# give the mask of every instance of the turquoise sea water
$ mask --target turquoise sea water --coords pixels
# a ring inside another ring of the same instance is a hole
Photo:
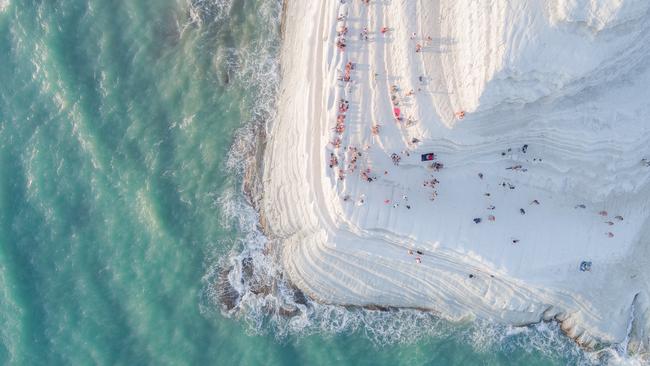
[[[0,0],[0,364],[27,365],[153,364],[230,365],[557,365],[602,362],[596,354],[582,352],[552,325],[513,329],[476,323],[452,325],[425,314],[411,312],[383,313],[312,304],[307,311],[291,319],[274,316],[273,299],[247,295],[239,310],[228,313],[221,310],[215,296],[219,269],[242,253],[258,250],[265,240],[256,229],[254,211],[246,204],[240,188],[243,155],[251,140],[250,126],[273,118],[274,97],[278,83],[279,0],[114,0],[85,0],[35,1]]]

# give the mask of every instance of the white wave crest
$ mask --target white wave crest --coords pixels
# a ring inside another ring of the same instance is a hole
[[[230,12],[233,4],[233,0],[186,0],[188,8],[188,15],[190,19],[190,23],[195,24],[200,26],[206,22],[213,21],[219,21],[226,17]]]

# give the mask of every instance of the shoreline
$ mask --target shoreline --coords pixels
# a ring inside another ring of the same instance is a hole
[[[437,306],[428,307],[418,306],[400,306],[409,304],[398,301],[389,300],[384,303],[380,301],[373,303],[375,295],[364,300],[345,295],[350,289],[336,285],[335,292],[341,292],[336,298],[319,296],[319,290],[312,284],[305,282],[306,278],[314,278],[307,274],[310,270],[295,260],[302,258],[318,259],[314,256],[329,255],[336,252],[342,240],[337,239],[335,244],[327,238],[336,231],[334,222],[325,219],[324,230],[317,221],[325,218],[313,206],[295,207],[282,203],[281,210],[277,204],[277,200],[285,203],[289,194],[292,200],[300,202],[302,196],[304,202],[310,202],[312,192],[295,192],[288,193],[282,186],[288,184],[289,180],[263,169],[268,166],[274,166],[271,170],[278,169],[273,164],[277,164],[277,159],[273,156],[280,155],[285,156],[285,161],[291,160],[282,148],[278,148],[275,136],[283,134],[277,130],[287,131],[285,135],[293,136],[291,155],[308,156],[309,149],[314,152],[321,150],[317,143],[315,148],[303,137],[313,135],[319,136],[317,130],[325,124],[319,121],[324,119],[314,110],[305,109],[303,105],[313,105],[309,102],[305,103],[305,97],[308,96],[318,103],[324,99],[320,97],[318,80],[312,80],[311,91],[306,91],[303,86],[295,90],[289,89],[297,86],[295,76],[286,76],[285,72],[289,69],[296,73],[303,72],[299,62],[307,59],[303,53],[309,54],[310,40],[300,39],[297,35],[313,34],[311,40],[327,39],[329,37],[317,36],[310,24],[303,24],[307,21],[286,24],[287,11],[301,11],[309,13],[308,9],[297,9],[298,5],[293,6],[285,0],[283,4],[282,27],[282,33],[281,70],[282,74],[278,106],[279,110],[278,119],[275,123],[280,126],[271,126],[271,134],[277,134],[269,141],[266,135],[257,139],[263,143],[257,144],[256,161],[261,164],[255,168],[255,174],[246,176],[245,183],[254,177],[252,185],[247,189],[251,197],[258,197],[257,200],[250,199],[260,216],[260,225],[264,233],[276,243],[282,242],[282,248],[277,248],[282,254],[282,261],[289,281],[297,288],[319,302],[341,305],[350,304],[357,306],[381,309],[400,308],[412,308],[439,313],[437,309],[444,308],[441,304],[450,304],[445,300]],[[457,313],[440,313],[445,318],[458,321],[465,318],[480,317],[510,324],[525,325],[534,324],[544,321],[555,320],[559,322],[563,331],[570,337],[580,344],[588,348],[597,348],[599,343],[609,344],[618,342],[600,331],[595,331],[588,326],[584,328],[582,322],[576,315],[588,308],[589,304],[572,303],[577,299],[571,299],[571,295],[564,294],[565,299],[560,301],[560,305],[546,302],[558,296],[552,294],[554,289],[531,288],[519,280],[512,279],[505,273],[489,265],[486,267],[481,260],[473,264],[466,259],[459,259],[465,269],[472,268],[477,275],[488,279],[483,281],[490,288],[497,288],[502,287],[506,293],[506,298],[502,298],[498,301],[508,301],[513,291],[516,293],[527,294],[524,298],[532,298],[539,297],[547,299],[536,305],[530,302],[523,307],[524,313],[516,309],[493,313],[494,310],[480,311],[478,314],[470,307]],[[435,251],[445,255],[434,260],[443,260],[438,264],[448,268],[446,276],[448,280],[457,281],[463,281],[455,273],[458,269],[449,270],[457,267],[449,267],[448,260],[454,261],[454,253],[434,246],[427,254],[436,257]],[[302,172],[294,167],[291,173],[282,173],[286,176],[290,175],[293,179],[294,188],[304,187],[319,180],[318,170],[314,170],[313,174],[309,172]],[[638,334],[628,334],[637,338],[632,340],[638,344],[637,348],[641,351],[647,347],[645,343],[642,322],[647,323],[647,319],[635,318],[632,321],[632,333],[637,332]],[[310,122],[315,133],[308,133],[304,136],[296,135],[295,130],[301,128],[295,121],[300,120]],[[643,299],[639,299],[639,291],[630,302],[629,308],[634,309],[638,301],[644,301],[643,307],[647,307],[647,296],[643,294]],[[286,221],[286,216],[296,215],[311,219],[297,223]],[[313,159],[314,166],[318,166],[325,154],[315,152]],[[303,245],[295,241],[312,241],[312,247],[308,256]],[[398,246],[401,239],[385,236],[383,240]],[[340,208],[336,206],[324,208],[327,213],[340,212]],[[320,265],[325,265],[330,269],[334,262],[324,262],[320,257]],[[479,297],[472,300],[465,300],[468,304],[478,300],[479,308],[486,305],[480,305],[481,301]],[[313,53],[326,52],[320,45]],[[281,126],[288,123],[287,118],[294,120],[292,126]],[[326,74],[332,62],[323,65]],[[292,19],[310,19],[306,13],[304,17],[292,17]],[[464,288],[470,293],[477,290],[481,292],[486,291],[480,288],[475,290]],[[287,37],[287,26],[294,28]],[[313,67],[312,71],[317,73],[305,75],[318,75],[317,69]],[[302,80],[310,80],[309,76],[302,75]],[[349,231],[346,235],[340,234],[339,239],[350,235]],[[423,301],[419,300],[414,303],[426,303],[430,300]],[[328,7],[324,1],[322,10]],[[409,296],[418,296],[417,291]],[[264,159],[258,159],[263,152]],[[295,44],[301,42],[302,48]],[[366,250],[362,245],[358,249]],[[324,45],[331,45],[328,40]],[[391,291],[386,288],[380,291]],[[296,56],[303,60],[295,60]],[[310,119],[309,115],[317,117]],[[295,177],[305,177],[296,180]],[[309,235],[297,234],[303,232]],[[501,282],[496,282],[496,276]],[[298,111],[296,105],[301,106]],[[299,117],[301,113],[308,113]],[[346,298],[354,301],[345,301]],[[312,24],[319,22],[315,20]],[[327,291],[331,292],[332,288]]]

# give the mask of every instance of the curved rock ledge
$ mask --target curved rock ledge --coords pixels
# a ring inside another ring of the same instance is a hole
[[[625,342],[631,352],[646,353],[650,344],[648,306],[650,226],[650,169],[642,158],[650,158],[650,106],[644,96],[650,77],[647,66],[650,53],[649,3],[639,0],[591,2],[589,6],[572,2],[493,2],[482,8],[466,0],[364,2],[325,0],[316,3],[290,0],[286,3],[282,60],[282,80],[278,119],[268,133],[263,165],[261,210],[268,230],[282,243],[282,264],[293,285],[320,302],[347,305],[428,309],[452,320],[480,318],[516,325],[556,319],[568,335],[587,347]],[[442,167],[421,161],[421,154],[433,153]],[[348,27],[343,41],[336,33]],[[346,64],[354,64],[346,81]],[[343,128],[335,129],[341,114]]]

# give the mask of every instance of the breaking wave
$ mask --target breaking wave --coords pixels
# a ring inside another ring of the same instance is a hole
[[[6,8],[7,10],[10,4],[9,0],[0,0],[0,13],[1,13],[5,12]]]
[[[192,24],[202,25],[208,22],[217,22],[227,17],[232,8],[233,0],[187,0],[188,15]]]

